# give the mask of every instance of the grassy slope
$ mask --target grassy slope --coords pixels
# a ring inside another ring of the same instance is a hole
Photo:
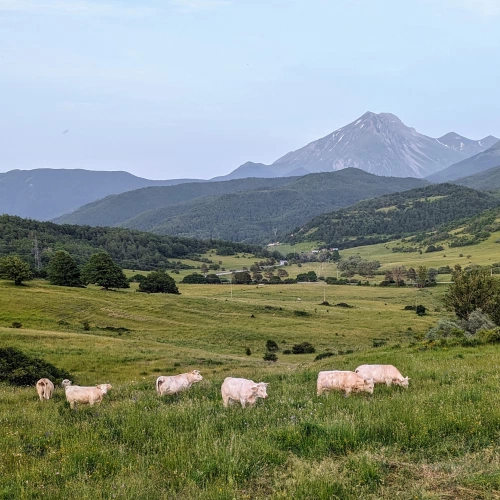
[[[498,348],[423,350],[408,346],[414,333],[423,333],[442,313],[433,312],[423,319],[401,309],[416,298],[432,310],[439,307],[443,286],[424,291],[357,287],[327,287],[327,301],[351,303],[355,309],[317,307],[323,286],[234,287],[231,301],[228,287],[181,286],[182,296],[144,295],[130,291],[104,292],[95,288],[71,290],[34,282],[20,289],[0,281],[0,346],[13,345],[72,371],[79,383],[110,382],[115,386],[99,408],[70,411],[59,388],[53,401],[40,404],[33,388],[18,389],[0,386],[0,412],[3,435],[0,450],[0,497],[5,498],[191,498],[222,499],[243,498],[318,499],[337,498],[496,498],[500,488],[499,453],[495,445],[500,427]],[[377,387],[374,396],[355,395],[346,400],[336,393],[320,399],[315,396],[315,378],[320,369],[352,369],[364,362],[392,362],[412,378],[410,389]],[[228,375],[241,375],[269,381],[269,399],[248,410],[222,408],[219,391],[221,381]],[[261,360],[264,344],[271,337],[283,347],[308,339],[320,350],[353,348],[354,353],[312,363],[313,355],[280,357],[278,364],[269,365]],[[155,376],[185,371],[196,365],[206,379],[184,395],[158,400],[153,389]],[[133,330],[120,335],[99,330],[96,326],[123,326]],[[373,337],[388,339],[388,347],[370,348]],[[91,322],[91,332],[83,332],[80,323],[84,318]],[[13,321],[22,321],[24,329],[5,328]],[[294,309],[311,312],[309,317],[295,317]],[[253,356],[244,356],[246,345],[252,348]]]

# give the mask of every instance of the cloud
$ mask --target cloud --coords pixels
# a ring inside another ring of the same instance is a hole
[[[152,14],[154,10],[152,7],[125,5],[121,2],[111,3],[83,0],[12,0],[0,0],[0,13],[12,12],[15,13],[57,13],[71,15],[99,17],[144,17]]]

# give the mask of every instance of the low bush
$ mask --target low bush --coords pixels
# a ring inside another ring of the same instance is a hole
[[[422,305],[417,305],[415,310],[417,315],[422,316],[426,314],[426,307]]]
[[[279,349],[279,347],[277,343],[273,340],[267,340],[266,344],[266,348],[268,352],[277,352]]]
[[[475,334],[483,330],[491,330],[496,327],[495,323],[491,320],[489,316],[480,309],[475,309],[469,316],[467,320],[462,321],[462,325],[470,334]]]
[[[8,347],[6,348],[0,348],[0,380],[9,384],[17,386],[34,385],[41,378],[48,378],[55,383],[59,383],[65,378],[73,380],[73,377],[67,372],[58,368],[42,359],[30,356],[15,348]]]
[[[276,354],[268,351],[264,354],[263,359],[266,361],[277,362],[278,358]]]
[[[314,353],[315,349],[313,345],[308,342],[304,342],[302,343],[293,345],[292,349],[292,353],[295,354],[303,354]]]
[[[314,361],[318,361],[323,359],[335,356],[335,353],[331,352],[324,352],[319,354],[315,357]]]
[[[452,321],[444,319],[442,319],[437,322],[436,326],[432,328],[427,332],[425,336],[427,340],[432,341],[443,339],[458,338],[465,338],[465,332],[460,325]]]
[[[306,316],[310,316],[310,313],[309,313],[305,311],[298,310],[294,310],[293,313],[296,316],[304,317]]]
[[[20,322],[13,322],[11,326],[11,328],[22,328],[22,323]]]
[[[406,305],[404,308],[404,310],[410,310],[414,311],[416,310],[416,306],[410,305]]]
[[[351,308],[355,307],[344,302],[340,302],[340,303],[335,304],[335,307],[350,308]]]

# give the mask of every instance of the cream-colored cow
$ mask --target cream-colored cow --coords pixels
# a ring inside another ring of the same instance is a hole
[[[173,394],[187,390],[195,383],[202,381],[203,378],[198,370],[194,370],[194,371],[173,376],[159,376],[156,381],[156,391],[160,396]]]
[[[351,392],[367,392],[373,395],[374,383],[372,379],[366,379],[354,372],[350,371],[322,371],[318,373],[317,384],[317,395],[320,396],[323,392],[335,390],[344,392],[345,397],[349,396]]]
[[[87,404],[91,406],[97,403],[97,404],[101,403],[103,397],[112,386],[109,384],[100,384],[94,387],[73,386],[69,384],[65,384],[65,390],[66,398],[69,403],[71,408],[75,408],[76,404]]]
[[[393,384],[408,388],[410,377],[403,377],[397,368],[392,365],[361,365],[354,371],[365,378],[372,378],[375,384],[380,384],[385,383],[388,387]]]
[[[227,377],[224,381],[221,387],[221,393],[224,406],[226,407],[233,401],[239,401],[243,409],[247,405],[254,406],[258,398],[266,399],[268,397],[267,392],[268,383],[261,382],[257,383],[251,380],[240,378]]]
[[[41,401],[45,400],[49,400],[52,396],[54,391],[54,384],[50,380],[46,378],[41,378],[43,379],[38,380],[36,384],[36,389],[39,397]]]

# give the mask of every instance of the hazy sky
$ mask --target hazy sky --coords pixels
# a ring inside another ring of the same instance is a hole
[[[267,163],[356,119],[367,110],[392,112],[422,133],[436,137],[452,130],[475,140],[490,134],[500,136],[500,0],[0,0],[0,171],[45,167],[126,170],[146,178],[208,178],[227,173],[248,160]]]

